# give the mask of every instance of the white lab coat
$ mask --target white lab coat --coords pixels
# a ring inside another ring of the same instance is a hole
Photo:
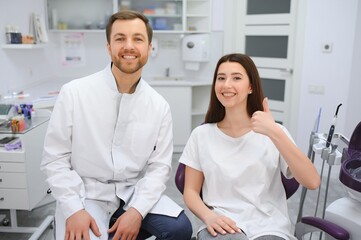
[[[169,104],[141,78],[134,94],[120,94],[117,89],[116,83],[109,64],[105,69],[92,75],[69,82],[62,87],[53,111],[46,136],[42,163],[41,168],[47,176],[47,181],[57,202],[57,206],[66,218],[84,207],[85,199],[105,201],[119,205],[119,197],[126,202],[125,209],[133,207],[139,211],[143,217],[149,212],[176,216],[183,210],[169,198],[161,197],[166,187],[166,183],[170,175],[173,149],[172,134],[172,122]]]

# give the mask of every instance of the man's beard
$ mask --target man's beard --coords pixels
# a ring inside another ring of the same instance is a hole
[[[127,64],[125,63],[121,63],[120,61],[118,62],[113,62],[113,63],[120,71],[124,73],[131,74],[136,72],[144,66],[144,63],[142,66],[141,62],[137,61],[139,62],[134,66],[127,66]]]

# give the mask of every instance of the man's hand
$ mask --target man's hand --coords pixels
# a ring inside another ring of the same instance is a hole
[[[88,212],[83,209],[78,211],[69,217],[66,221],[66,229],[65,240],[90,240],[89,232],[89,228],[91,229],[96,236],[100,237],[102,235],[101,234],[97,225],[94,219]]]
[[[138,233],[139,233],[142,221],[142,215],[134,208],[129,208],[125,213],[120,216],[114,224],[108,231],[108,233],[115,232],[113,239],[114,240],[136,240]]]

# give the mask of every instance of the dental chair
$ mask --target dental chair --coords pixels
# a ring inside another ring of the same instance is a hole
[[[314,217],[303,217],[300,224],[298,226],[298,230],[296,234],[297,239],[301,240],[302,236],[310,232],[319,231],[326,233],[326,239],[333,239],[346,240],[350,239],[348,231],[332,222],[325,219]],[[282,182],[284,187],[287,199],[291,197],[297,190],[299,186],[299,184],[294,178],[288,179],[280,172],[280,177],[282,178]],[[183,194],[185,177],[185,165],[181,163],[178,166],[177,171],[175,177],[175,183],[178,190]],[[355,238],[355,240],[361,239],[361,238]],[[196,239],[194,236],[192,240]]]

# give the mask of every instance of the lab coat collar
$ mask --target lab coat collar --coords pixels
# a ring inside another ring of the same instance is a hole
[[[105,80],[107,84],[110,88],[118,93],[119,93],[117,87],[115,78],[111,70],[113,62],[112,64],[112,62],[108,64],[104,70]],[[141,76],[137,85],[134,93],[131,94],[138,94],[144,86],[144,80]]]

